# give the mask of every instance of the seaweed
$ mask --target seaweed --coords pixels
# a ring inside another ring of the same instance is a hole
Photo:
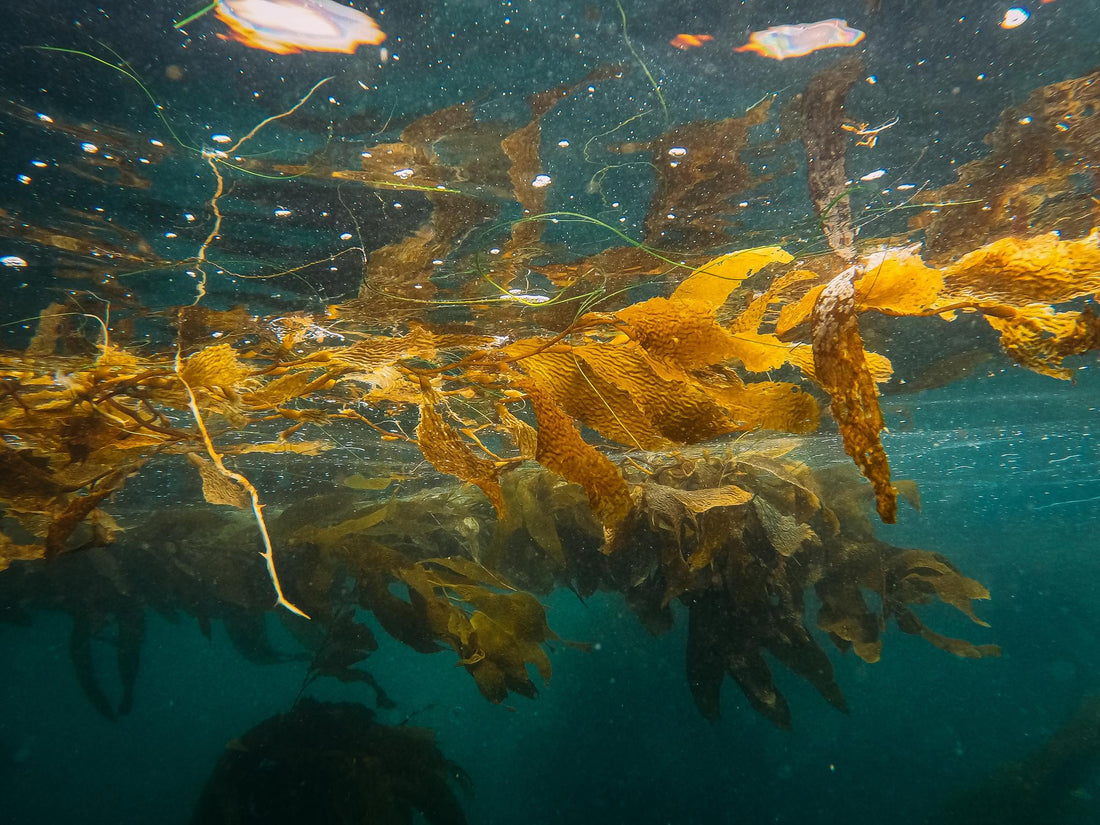
[[[442,755],[430,730],[408,726],[389,726],[376,721],[373,711],[353,703],[326,703],[305,697],[290,711],[267,719],[229,743],[208,780],[190,821],[196,825],[219,823],[291,823],[314,820],[336,823],[408,823],[417,811],[430,825],[464,825],[466,819],[451,783],[468,783],[463,770]]]

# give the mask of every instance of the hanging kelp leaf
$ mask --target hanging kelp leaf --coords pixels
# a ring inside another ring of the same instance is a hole
[[[510,437],[521,459],[534,460],[537,452],[537,431],[528,424],[518,418],[503,404],[498,404],[496,408],[500,429]]]
[[[264,408],[278,406],[320,388],[328,379],[327,375],[319,374],[314,370],[300,370],[279,376],[268,382],[260,389],[243,395],[242,400],[246,405],[258,408]]]
[[[733,430],[750,431],[759,429],[792,433],[804,433],[816,431],[819,423],[819,411],[817,402],[814,397],[793,384],[781,382],[759,382],[738,386],[728,383],[705,382],[699,385],[720,407],[730,419]]]
[[[424,396],[420,406],[420,422],[416,431],[418,445],[425,458],[440,472],[456,476],[481,488],[501,514],[504,510],[504,502],[494,462],[475,455],[469,443],[446,423],[436,408],[439,398],[428,382],[422,380],[421,387]]]
[[[188,453],[186,457],[189,463],[197,469],[202,479],[203,495],[207,503],[231,506],[246,510],[251,508],[251,499],[247,491],[235,480],[219,471],[213,462],[202,456],[195,453]]]
[[[813,349],[816,378],[822,387],[830,396],[832,413],[840,429],[846,451],[875,489],[878,514],[885,523],[895,523],[897,492],[890,482],[889,464],[878,435],[885,427],[878,401],[873,378],[868,368],[856,316],[854,280],[857,270],[853,268],[845,271],[832,280],[823,291],[814,308],[812,320]]]
[[[123,486],[128,476],[135,472],[143,462],[138,462],[117,470],[96,481],[91,485],[88,493],[71,499],[63,509],[54,513],[45,534],[45,558],[50,561],[63,553],[92,546],[103,543],[96,534],[79,548],[68,547],[67,542],[75,530],[88,516],[94,512],[105,498]]]
[[[914,247],[902,247],[884,250],[868,256],[861,267],[862,273],[855,281],[855,303],[857,311],[876,310],[889,315],[924,315],[934,311],[940,302],[945,288],[943,275],[936,269],[925,265]],[[786,304],[781,308],[776,326],[776,334],[781,338],[811,318],[813,308],[825,286],[821,284],[810,289],[796,301]]]
[[[972,601],[977,600],[987,600],[990,596],[989,591],[978,582],[963,575],[943,555],[921,550],[911,549],[898,552],[889,558],[888,565],[892,596],[905,603],[921,603],[934,594],[942,601],[953,606],[981,626],[989,626],[973,612]]]
[[[967,254],[942,272],[947,295],[1018,306],[1034,303],[1057,304],[1100,291],[1100,229],[1096,229],[1085,239],[1063,242],[1056,233],[1023,240],[1008,238],[997,241]]]
[[[628,486],[614,464],[582,439],[572,421],[556,404],[538,382],[529,379],[521,385],[527,393],[535,412],[538,426],[538,440],[536,460],[546,468],[583,487],[588,495],[593,511],[602,522],[606,531],[612,529],[622,521],[630,510],[632,502]]]
[[[1004,315],[984,314],[985,320],[1001,334],[1001,346],[1014,361],[1036,372],[1066,381],[1073,377],[1073,370],[1061,366],[1065,357],[1100,349],[1100,320],[1090,307],[1080,312],[1055,312],[1049,307],[1039,305],[1011,311]]]
[[[669,442],[656,427],[653,418],[639,407],[638,399],[630,391],[637,388],[636,374],[640,372],[642,384],[654,377],[643,355],[620,351],[616,346],[592,344],[574,348],[562,345],[525,358],[521,363],[523,370],[538,381],[560,407],[572,417],[583,422],[607,438],[628,446],[643,449],[662,449],[669,446]],[[612,360],[616,363],[610,369],[610,378],[602,367]],[[621,375],[614,370],[629,367],[629,372]],[[597,346],[599,351],[587,352]]]
[[[804,542],[818,542],[818,536],[808,524],[800,523],[791,516],[780,512],[762,497],[758,496],[753,499],[753,507],[772,545],[779,554],[786,557],[794,556],[801,548]]]
[[[838,576],[828,576],[814,585],[820,604],[817,616],[817,626],[830,635],[834,644],[841,650],[852,649],[864,662],[873,663],[880,661],[882,649],[881,633],[883,629],[885,616],[870,609],[857,582]]]
[[[678,286],[671,296],[671,300],[697,301],[715,310],[723,305],[735,289],[739,288],[743,281],[773,263],[789,263],[793,257],[780,247],[771,246],[737,251],[715,258],[692,272],[690,276]]]

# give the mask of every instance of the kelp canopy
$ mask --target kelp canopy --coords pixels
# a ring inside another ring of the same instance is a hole
[[[0,589],[10,610],[54,606],[75,616],[72,650],[85,692],[106,715],[129,707],[146,608],[225,621],[237,645],[258,661],[272,658],[260,617],[273,607],[314,654],[310,675],[374,682],[358,664],[378,643],[350,610],[362,609],[392,638],[420,653],[447,652],[491,702],[534,695],[551,673],[550,647],[558,641],[539,598],[557,588],[620,593],[654,633],[687,619],[686,677],[700,712],[717,718],[723,680],[730,676],[761,715],[786,728],[792,715],[771,671],[775,661],[815,687],[837,709],[848,707],[821,641],[875,663],[892,624],[960,657],[996,656],[997,646],[945,637],[923,623],[917,608],[937,599],[983,625],[972,604],[990,593],[941,554],[883,543],[869,515],[894,523],[900,494],[920,506],[914,487],[892,477],[880,395],[943,365],[942,384],[978,325],[989,328],[984,350],[1056,380],[1071,379],[1073,358],[1100,348],[1100,323],[1089,299],[1100,290],[1100,246],[1094,178],[1100,151],[1096,74],[1039,89],[991,134],[991,155],[960,168],[957,183],[919,191],[896,209],[859,208],[845,164],[848,150],[874,132],[848,112],[845,100],[864,69],[850,57],[817,74],[803,89],[709,121],[637,125],[631,141],[613,124],[587,141],[584,158],[602,157],[587,185],[599,195],[617,168],[651,176],[644,216],[633,224],[566,208],[549,183],[543,122],[554,109],[636,70],[614,65],[529,97],[524,117],[509,121],[483,116],[476,101],[455,104],[355,138],[328,133],[307,157],[254,149],[273,131],[309,128],[309,104],[326,80],[243,136],[200,147],[148,140],[118,124],[87,124],[7,103],[7,120],[91,145],[69,171],[120,198],[156,189],[173,164],[207,175],[206,204],[161,242],[90,210],[4,211],[3,236],[46,261],[63,290],[37,296],[26,338],[0,354]],[[781,244],[743,218],[748,194],[776,182],[804,187],[814,212]],[[126,695],[117,710],[93,673],[87,640],[110,619],[119,624],[119,666]],[[308,238],[315,227],[287,220],[299,214],[347,216],[343,246],[303,258],[277,222]],[[841,444],[855,468],[807,464],[799,449],[817,434]],[[328,274],[355,283],[336,301],[318,290]],[[115,65],[89,53],[54,53],[36,58]],[[117,82],[147,87],[123,64]],[[760,159],[776,157],[783,172],[762,171]],[[1027,117],[1027,142],[1014,132]]]

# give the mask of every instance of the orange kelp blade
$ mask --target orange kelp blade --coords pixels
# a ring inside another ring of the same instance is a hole
[[[679,49],[684,50],[695,47],[700,47],[706,42],[713,40],[712,36],[708,34],[688,34],[680,33],[670,41],[671,45]]]
[[[833,18],[809,24],[782,25],[751,33],[749,43],[735,49],[736,52],[752,52],[778,60],[804,56],[821,49],[853,46],[864,40],[865,32],[848,26],[845,20]]]
[[[362,12],[329,0],[217,0],[216,15],[230,28],[230,34],[220,36],[234,39],[248,46],[280,54],[290,54],[305,51],[323,51],[352,54],[362,44],[379,44],[387,38],[372,18]]]

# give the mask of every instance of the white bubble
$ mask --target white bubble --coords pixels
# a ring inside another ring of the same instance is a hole
[[[291,210],[283,208],[276,208],[273,213],[275,217],[282,218],[290,216],[292,214]]]
[[[27,261],[15,255],[10,255],[0,258],[0,265],[13,268],[23,268],[28,265]]]
[[[405,168],[398,170],[394,171],[393,175],[403,180],[407,179],[413,176],[416,172],[411,168]]]
[[[861,176],[860,181],[870,181],[878,179],[882,177],[886,174],[886,170],[882,169],[879,169]]]
[[[1029,19],[1030,15],[1026,9],[1018,7],[1014,7],[1006,11],[1000,25],[1004,29],[1013,29],[1021,25]]]
[[[93,143],[87,142],[82,142],[81,145],[81,149],[85,152],[91,154],[97,153],[99,151],[99,147]]]
[[[223,134],[216,134],[211,136],[211,141],[218,144],[225,144],[231,142],[231,137],[227,135]]]
[[[543,188],[551,184],[552,180],[548,175],[542,174],[538,175],[532,180],[531,185],[534,188]]]
[[[670,156],[677,157],[681,157],[687,155],[687,149],[684,147],[676,146],[670,148],[667,153]]]

